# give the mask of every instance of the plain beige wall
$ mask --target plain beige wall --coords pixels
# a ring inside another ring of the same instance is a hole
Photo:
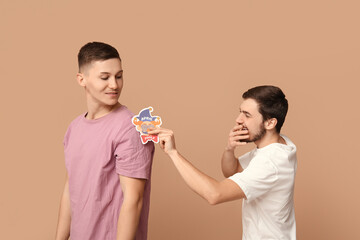
[[[77,69],[76,55],[81,46],[90,41],[102,41],[115,45],[123,59],[125,85],[120,101],[136,113],[144,107],[153,106],[156,114],[162,116],[163,126],[174,129],[179,150],[204,172],[218,179],[223,179],[220,168],[220,158],[230,130],[238,113],[242,92],[255,85],[270,84],[280,86],[289,99],[290,109],[283,130],[298,146],[298,171],[296,179],[295,200],[298,239],[360,239],[358,228],[360,208],[358,137],[359,133],[359,66],[360,60],[359,1],[347,1],[231,1],[107,1],[1,0],[0,29],[1,118],[0,227],[1,239],[21,239],[40,240],[53,239],[56,226],[59,203],[65,178],[62,140],[66,129],[71,120],[86,110],[84,93],[75,80]],[[157,148],[154,162],[149,234],[150,240],[219,239],[241,239],[241,200],[212,207],[188,189],[167,157]],[[239,155],[251,149],[254,145],[238,150]]]

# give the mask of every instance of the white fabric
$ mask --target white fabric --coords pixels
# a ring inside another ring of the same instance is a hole
[[[239,172],[228,178],[235,182],[242,189],[246,196],[243,202],[242,218],[243,226],[243,240],[276,239],[296,239],[296,228],[293,197],[294,191],[294,182],[297,165],[296,152],[296,147],[290,139],[282,135],[287,144],[274,143],[259,149],[256,149],[239,157],[239,161],[244,170],[240,174]]]

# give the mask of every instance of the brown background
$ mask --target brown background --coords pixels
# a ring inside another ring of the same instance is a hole
[[[71,120],[86,110],[84,93],[75,80],[77,69],[76,55],[80,47],[87,42],[96,40],[110,43],[118,49],[123,59],[125,85],[121,99],[135,114],[144,107],[153,106],[156,114],[162,117],[163,127],[174,129],[179,150],[204,172],[218,179],[223,179],[220,168],[220,158],[230,130],[238,113],[242,92],[255,85],[268,84],[280,86],[289,99],[290,109],[283,130],[298,145],[298,173],[296,179],[295,201],[298,239],[360,239],[359,226],[360,207],[358,139],[359,131],[359,71],[360,41],[359,26],[360,18],[358,1],[230,1],[92,1],[0,0],[1,97],[1,113],[0,228],[1,239],[25,239],[38,240],[53,239],[56,226],[59,203],[65,179],[62,141],[66,129]],[[149,240],[178,239],[241,239],[241,200],[212,207],[188,189],[167,157],[157,148],[153,170],[153,182],[149,232]],[[254,145],[238,150],[239,154],[251,149]]]

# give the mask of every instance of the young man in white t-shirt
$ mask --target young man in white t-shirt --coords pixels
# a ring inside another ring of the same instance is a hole
[[[177,151],[173,131],[165,129],[153,129],[149,134],[158,134],[160,138],[160,145],[173,161],[176,167],[187,184],[192,189],[211,204],[215,204],[244,198],[242,215],[243,227],[243,239],[296,239],[296,228],[293,197],[294,193],[294,182],[297,165],[296,154],[296,147],[288,137],[279,134],[288,110],[288,102],[280,88],[272,86],[259,86],[248,90],[243,95],[244,100],[240,107],[240,113],[236,120],[236,125],[230,132],[228,142],[221,159],[223,175],[228,179],[218,181],[206,175],[196,168]],[[254,142],[257,147],[253,150],[236,159],[234,152],[236,147],[245,145],[250,142]]]

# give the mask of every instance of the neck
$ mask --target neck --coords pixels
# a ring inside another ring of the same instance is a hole
[[[96,119],[104,116],[121,106],[122,105],[118,102],[114,105],[101,105],[87,104],[88,112],[86,116],[87,119]]]
[[[255,141],[257,148],[262,148],[273,143],[277,143],[286,144],[285,140],[280,136],[280,134],[275,131],[269,132],[268,130],[265,135],[260,139],[257,141]]]

